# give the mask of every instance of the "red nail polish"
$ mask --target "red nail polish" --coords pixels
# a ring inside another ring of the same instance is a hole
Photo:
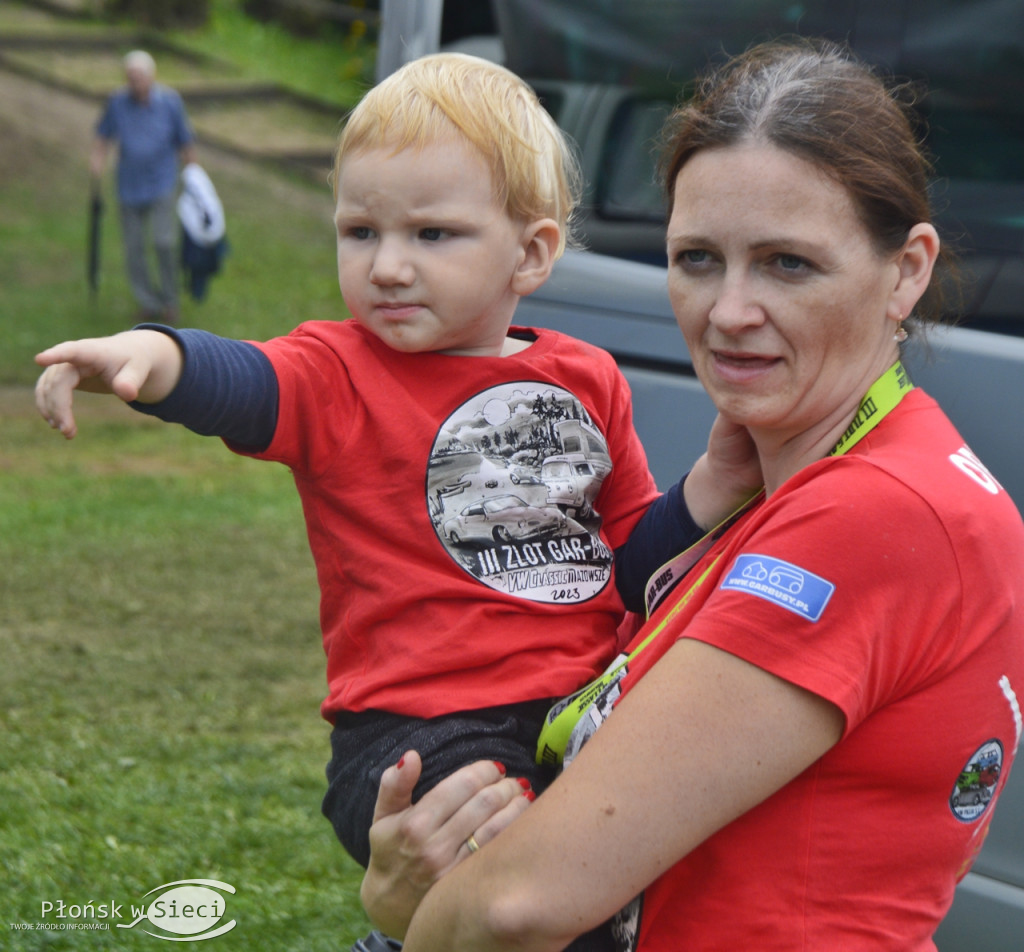
[[[518,778],[517,783],[525,790],[529,790],[531,786],[530,782],[524,778]]]
[[[536,798],[536,793],[532,790],[526,790],[523,795],[527,798],[530,803],[534,802]]]
[[[497,761],[493,761],[494,764],[499,771],[503,777],[506,773],[506,769],[505,765]]]
[[[404,764],[405,759],[403,755],[399,760],[396,765],[396,769],[401,769]]]

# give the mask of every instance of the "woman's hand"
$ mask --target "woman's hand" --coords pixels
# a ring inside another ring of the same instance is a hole
[[[403,938],[412,916],[429,887],[472,853],[467,842],[472,835],[475,846],[484,847],[524,811],[534,797],[524,781],[506,777],[503,766],[486,760],[460,769],[423,796],[416,804],[412,804],[412,793],[423,766],[416,752],[408,752],[382,776],[373,823],[369,835],[372,856],[361,887],[361,899],[372,922],[389,936]]]
[[[755,445],[747,429],[718,415],[711,428],[707,451],[698,459],[683,485],[684,498],[691,515],[697,525],[706,530],[712,529],[754,495],[764,485],[760,462]]]

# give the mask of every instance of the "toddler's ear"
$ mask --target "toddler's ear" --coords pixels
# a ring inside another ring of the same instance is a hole
[[[547,280],[557,257],[561,234],[558,224],[553,219],[545,218],[530,223],[523,229],[522,244],[523,255],[512,279],[512,290],[521,297],[531,294]]]

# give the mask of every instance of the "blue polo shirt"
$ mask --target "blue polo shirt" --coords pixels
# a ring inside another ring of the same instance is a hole
[[[188,120],[182,99],[176,91],[155,83],[151,86],[148,101],[143,104],[134,99],[126,88],[111,95],[96,128],[99,137],[119,142],[119,157],[117,179],[118,197],[126,205],[138,205],[155,201],[173,191],[177,183],[179,150],[194,140],[194,134]]]

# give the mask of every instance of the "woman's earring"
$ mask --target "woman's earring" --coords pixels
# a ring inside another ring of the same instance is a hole
[[[903,316],[901,314],[898,320],[897,328],[894,334],[894,339],[897,343],[902,344],[907,340],[909,335],[907,330],[903,326]]]

